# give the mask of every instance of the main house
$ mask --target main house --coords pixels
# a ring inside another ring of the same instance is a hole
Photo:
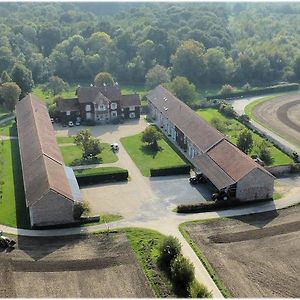
[[[149,115],[156,125],[183,151],[193,164],[197,170],[202,172],[212,183],[219,191],[224,191],[237,198],[242,201],[247,201],[272,198],[274,189],[274,176],[241,151],[234,145],[221,133],[201,118],[189,107],[162,86],[158,86],[147,95],[149,106]]]
[[[74,174],[72,169],[65,166],[58,146],[56,140],[55,134],[48,112],[47,106],[34,96],[30,94],[17,103],[16,108],[16,114],[19,146],[26,202],[29,211],[31,226],[36,227],[63,224],[68,224],[74,222],[73,211],[74,203],[78,201],[82,201],[79,188]]]
[[[68,99],[61,99],[57,101],[57,107],[60,114],[61,123],[65,123],[69,121],[86,121],[98,123],[107,123],[127,119],[140,119],[141,102],[138,94],[122,95],[118,85],[110,86],[105,85],[101,86],[79,87],[76,91],[76,98]]]

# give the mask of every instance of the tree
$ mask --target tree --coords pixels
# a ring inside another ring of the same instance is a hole
[[[197,95],[196,88],[194,84],[189,82],[186,77],[176,76],[172,81],[167,87],[170,87],[171,91],[181,100],[186,103],[190,103],[191,102],[195,99]]]
[[[174,75],[183,76],[187,78],[191,82],[198,84],[205,79],[206,67],[205,56],[204,58],[205,50],[204,45],[200,43],[193,40],[188,40],[178,47],[175,54],[172,56],[171,61],[173,65],[173,71]]]
[[[48,83],[44,86],[44,90],[46,91],[50,91],[54,96],[59,94],[64,91],[68,89],[68,87],[69,87],[67,83],[63,81],[64,80],[57,76],[51,76],[49,79]]]
[[[179,241],[176,237],[170,236],[168,236],[164,238],[159,246],[159,253],[158,262],[161,268],[162,266],[162,268],[167,271],[171,271],[170,270],[171,261],[179,255],[181,251],[181,245]]]
[[[32,75],[31,71],[21,64],[15,64],[12,70],[11,77],[13,82],[14,81],[21,89],[21,97],[23,97],[27,94],[31,92],[33,85]]]
[[[83,129],[78,132],[74,140],[76,145],[82,148],[83,154],[83,158],[95,157],[96,155],[100,154],[102,149],[101,148],[100,141],[97,139],[91,136],[91,132],[87,129]]]
[[[95,77],[94,81],[96,86],[101,86],[105,84],[109,86],[113,86],[114,85],[114,81],[112,75],[110,73],[106,72],[99,72]]]
[[[157,86],[162,83],[165,83],[170,82],[170,76],[168,70],[164,67],[160,65],[155,65],[153,68],[148,71],[145,77],[146,79],[146,86],[149,88],[153,88]]]
[[[143,141],[141,142],[145,142],[155,150],[158,150],[158,145],[157,141],[161,139],[162,139],[162,133],[156,129],[157,128],[153,126],[149,126],[143,131],[141,140]]]
[[[2,84],[0,87],[0,96],[4,101],[4,103],[7,109],[12,112],[15,108],[15,106],[19,99],[21,92],[21,90],[17,84],[13,82],[9,82]]]
[[[227,95],[233,93],[234,90],[232,86],[228,84],[224,84],[226,85],[223,85],[219,93],[222,95]]]
[[[11,82],[12,80],[8,73],[5,71],[3,71],[1,75],[1,78],[0,83],[2,83]]]
[[[294,62],[293,69],[294,72],[297,79],[298,81],[300,78],[300,56],[297,56]]]
[[[188,288],[189,286],[193,281],[195,277],[193,264],[187,259],[181,255],[178,255],[171,263],[171,274],[172,280],[178,290],[180,290],[183,295],[181,296],[187,296]]]
[[[270,152],[268,143],[264,140],[262,140],[262,141],[258,146],[257,144],[258,155],[261,160],[267,165],[269,165],[271,164],[273,160]]]
[[[238,136],[237,143],[237,147],[245,153],[247,153],[246,154],[250,152],[253,146],[253,140],[252,135],[250,131],[246,129],[244,129]]]

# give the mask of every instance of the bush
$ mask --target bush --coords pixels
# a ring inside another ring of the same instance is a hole
[[[189,174],[190,172],[190,165],[181,165],[183,166],[178,166],[170,167],[155,169],[150,169],[150,175],[151,177],[162,176],[166,176],[184,174]]]
[[[230,99],[237,98],[245,96],[255,96],[265,94],[277,93],[290,91],[299,90],[299,84],[297,83],[290,83],[292,84],[287,84],[274,86],[270,87],[255,89],[239,92],[235,92],[228,94],[208,96],[206,98],[207,100],[218,99]]]
[[[192,298],[211,298],[212,296],[211,292],[208,291],[206,287],[195,280],[189,285],[188,289],[189,295]]]
[[[80,217],[81,217],[83,213],[88,213],[90,210],[88,204],[85,202],[75,202],[74,204],[73,213],[74,219],[80,219]]]
[[[195,277],[194,272],[194,267],[192,263],[187,259],[181,255],[179,255],[174,259],[172,260],[171,265],[171,276],[173,283],[175,286],[178,294],[182,296],[186,296],[188,295],[188,291],[189,285],[193,282]]]
[[[219,106],[218,111],[226,116],[231,118],[235,118],[236,116],[236,112],[235,112],[233,107],[229,104],[224,102],[221,102]]]
[[[180,254],[181,249],[181,245],[179,241],[176,237],[170,236],[166,236],[163,240],[159,247],[159,253],[158,262],[160,267],[164,270],[168,272],[170,271],[170,269],[171,261]]]
[[[76,178],[79,185],[80,186],[86,185],[95,184],[106,182],[117,181],[124,181],[128,179],[128,171],[124,169],[120,170],[110,171],[106,173],[104,172],[92,174],[81,174],[77,172],[74,174],[76,174]]]
[[[222,95],[225,95],[232,94],[234,90],[232,86],[228,84],[226,84],[222,86],[222,88],[219,93]]]

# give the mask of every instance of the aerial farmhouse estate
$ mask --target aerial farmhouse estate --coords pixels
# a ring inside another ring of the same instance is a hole
[[[223,191],[236,198],[242,201],[248,201],[272,198],[274,187],[274,176],[228,141],[225,136],[202,119],[188,106],[178,99],[162,86],[158,86],[147,95],[149,106],[149,116],[162,131],[182,150],[193,164],[197,170],[202,172],[219,191]]]
[[[16,108],[16,114],[19,145],[24,185],[26,202],[29,211],[31,226],[38,227],[61,224],[66,224],[74,222],[73,214],[74,202],[81,201],[81,197],[78,185],[72,169],[65,166],[58,146],[56,140],[55,134],[48,112],[46,105],[34,96],[30,94],[17,103]]]
[[[115,120],[126,119],[139,119],[140,115],[141,104],[140,99],[138,94],[122,95],[118,85],[110,86],[106,85],[100,86],[92,86],[88,87],[78,87],[76,91],[76,98],[70,99],[61,99],[57,101],[57,107],[60,114],[61,123],[66,123],[69,121],[88,121],[101,124],[111,122]]]

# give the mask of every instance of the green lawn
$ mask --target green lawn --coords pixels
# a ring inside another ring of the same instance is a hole
[[[23,184],[22,172],[19,153],[18,142],[17,140],[9,140],[0,143],[0,156],[2,159],[3,163],[0,167],[1,169],[0,174],[3,184],[0,188],[2,192],[2,199],[0,199],[0,223],[8,226],[22,228],[30,228],[29,217],[28,212],[26,207],[25,200]]]
[[[82,165],[106,163],[112,163],[117,161],[118,159],[117,155],[112,151],[110,145],[106,143],[101,143],[102,150],[100,154],[95,158],[88,160],[82,160],[82,152],[81,148],[76,145],[65,145],[61,144],[60,147],[64,160],[65,164],[69,166]]]
[[[1,105],[0,106],[0,120],[3,119],[9,115],[10,113],[6,108]]]
[[[57,142],[59,145],[63,144],[67,144],[74,143],[74,136],[57,136],[56,138]]]
[[[94,225],[108,223],[118,221],[124,218],[121,215],[105,213],[100,213],[100,220],[99,222],[95,222],[83,224],[81,226],[87,227],[88,226],[92,226]]]
[[[150,169],[153,168],[171,167],[176,166],[186,165],[185,161],[174,151],[167,141],[165,137],[157,143],[161,149],[158,151],[153,151],[146,143],[142,143],[141,139],[142,133],[136,135],[127,137],[121,138],[121,141],[126,150],[141,172],[145,176],[150,176]]]
[[[227,135],[230,141],[234,144],[236,144],[238,135],[241,131],[247,127],[235,119],[233,118],[229,118],[223,115],[216,109],[212,108],[204,109],[197,110],[197,114],[207,121],[207,122],[211,123],[212,119],[216,118],[222,121],[224,125],[224,129],[223,133]],[[273,160],[271,165],[279,165],[292,163],[292,159],[284,153],[271,144],[269,144],[269,149]],[[256,134],[252,132],[254,143],[259,143],[264,139]],[[250,154],[255,154],[255,148],[255,146]]]
[[[17,136],[17,129],[16,124],[14,120],[12,120],[0,125],[0,136]]]
[[[161,298],[170,297],[175,298],[176,296],[172,291],[172,284],[162,271],[160,271],[157,265],[157,260],[159,253],[159,246],[165,236],[156,231],[145,229],[131,228],[125,230],[129,242],[132,248],[135,253],[140,264],[151,286],[155,293],[156,297]]]

